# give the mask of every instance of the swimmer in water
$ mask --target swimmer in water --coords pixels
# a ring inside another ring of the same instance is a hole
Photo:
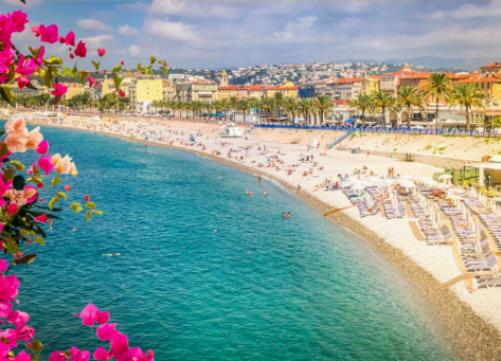
[[[269,193],[268,191],[263,191],[262,194],[264,197],[267,197]]]
[[[292,216],[291,212],[287,211],[288,212],[283,212],[282,214],[282,218],[285,220],[287,220],[291,218]]]
[[[250,197],[254,196],[253,195],[253,192],[247,190],[245,194]]]

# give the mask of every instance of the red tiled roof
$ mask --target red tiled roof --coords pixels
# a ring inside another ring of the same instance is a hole
[[[281,86],[267,85],[261,84],[259,85],[232,85],[222,86],[218,88],[218,90],[225,91],[295,91],[299,88],[295,86]]]
[[[333,105],[338,106],[343,105],[347,105],[348,103],[348,101],[347,100],[339,99],[333,99],[332,102]]]
[[[362,78],[356,77],[350,77],[348,78],[340,78],[333,81],[329,84],[347,84],[361,82],[362,80]]]
[[[477,76],[473,76],[468,78],[458,80],[457,83],[501,83],[501,78],[500,78],[493,76],[483,77]]]
[[[487,64],[483,66],[480,67],[480,69],[487,69],[500,68],[501,66],[501,62],[495,62],[493,63]]]

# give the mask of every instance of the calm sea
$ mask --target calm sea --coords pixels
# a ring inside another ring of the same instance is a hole
[[[187,153],[143,145],[84,132],[44,129],[54,151],[71,154],[77,163],[80,175],[74,182],[74,193],[89,193],[106,214],[88,224],[68,212],[50,234],[46,247],[37,247],[38,258],[34,264],[19,270],[23,283],[20,299],[24,309],[30,312],[39,336],[50,349],[67,347],[73,344],[82,347],[96,347],[94,331],[80,325],[72,315],[89,301],[110,311],[113,319],[130,337],[131,344],[154,349],[158,360],[411,360],[444,361],[453,359],[441,337],[437,325],[427,316],[426,304],[400,274],[369,249],[367,244],[325,220],[321,215],[276,185]],[[293,212],[292,220],[283,220],[280,214],[285,211]],[[255,192],[252,198],[244,194],[247,189]],[[270,192],[267,198],[261,195],[262,191]]]

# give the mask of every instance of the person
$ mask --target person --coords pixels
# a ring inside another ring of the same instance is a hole
[[[290,211],[286,211],[288,212],[283,212],[282,215],[282,217],[284,220],[292,218],[290,217],[292,216]]]
[[[262,194],[264,197],[267,197],[269,193],[268,191],[263,191]]]

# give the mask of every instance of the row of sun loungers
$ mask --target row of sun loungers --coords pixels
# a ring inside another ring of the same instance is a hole
[[[443,231],[435,226],[432,221],[431,217],[431,213],[420,205],[419,202],[412,198],[409,200],[409,204],[413,212],[415,217],[418,219],[418,223],[428,245],[447,244],[450,237],[450,232],[447,230]]]

